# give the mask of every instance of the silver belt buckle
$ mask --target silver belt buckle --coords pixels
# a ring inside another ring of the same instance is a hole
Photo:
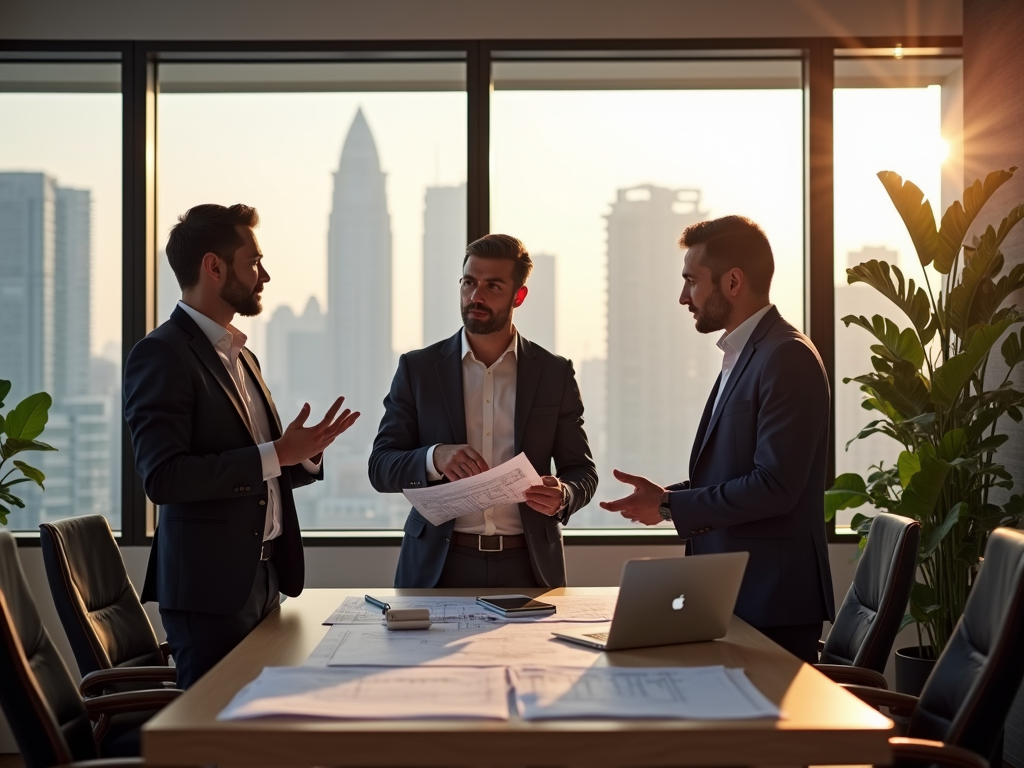
[[[501,535],[493,536],[486,536],[486,538],[498,538],[498,549],[485,549],[483,546],[483,541],[484,535],[478,535],[478,551],[489,553],[499,552],[503,551],[503,538]]]

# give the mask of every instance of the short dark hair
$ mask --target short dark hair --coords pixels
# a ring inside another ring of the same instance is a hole
[[[236,250],[245,243],[237,231],[236,226],[256,227],[259,223],[259,216],[255,208],[242,204],[237,204],[227,207],[216,204],[202,204],[191,208],[178,218],[178,223],[172,227],[166,247],[167,259],[182,290],[194,287],[198,283],[200,267],[204,255],[210,251],[231,264]]]
[[[700,263],[711,270],[713,280],[717,283],[728,269],[737,268],[742,270],[753,292],[761,297],[768,295],[774,271],[774,262],[772,250],[764,231],[753,221],[743,216],[731,215],[716,219],[704,221],[688,226],[683,232],[678,246],[687,248],[704,243],[705,248]]]
[[[489,234],[472,242],[467,246],[463,266],[464,268],[471,255],[487,259],[507,260],[515,262],[513,277],[516,289],[524,285],[532,271],[533,263],[526,248],[519,239],[505,234]]]

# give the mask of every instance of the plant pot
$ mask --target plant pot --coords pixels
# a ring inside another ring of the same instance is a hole
[[[912,646],[896,650],[895,658],[895,688],[897,692],[918,696],[937,662],[930,646]]]

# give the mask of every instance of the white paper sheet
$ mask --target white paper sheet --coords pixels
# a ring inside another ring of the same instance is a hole
[[[425,488],[405,489],[402,492],[419,513],[436,526],[453,519],[492,507],[524,501],[526,488],[541,484],[540,477],[523,452],[512,459],[479,475]]]
[[[524,720],[591,717],[612,718],[679,718],[709,720],[767,718],[778,718],[781,712],[751,684],[742,669],[728,669],[721,666],[693,668],[625,668],[595,667],[573,669],[548,665],[513,667],[510,672],[518,712]]]
[[[561,642],[552,637],[549,626],[514,623],[495,623],[465,622],[435,624],[427,630],[391,632],[382,627],[363,625],[335,625],[328,631],[336,645],[329,665],[401,666],[427,665],[431,666],[498,667],[527,664],[541,659],[553,665],[589,666],[602,654],[598,650]]]
[[[611,621],[616,601],[615,596],[599,595],[574,595],[553,597],[543,596],[538,599],[556,605],[556,613],[545,616],[506,618],[485,609],[472,598],[440,597],[379,597],[395,609],[424,608],[429,610],[432,623],[463,623],[469,621],[492,622],[539,623],[555,623],[576,622],[597,623]],[[341,604],[323,623],[327,625],[342,624],[383,625],[383,617],[380,608],[369,603],[360,597],[347,597]]]
[[[508,720],[508,687],[505,669],[411,668],[385,668],[349,667],[314,669],[307,667],[278,667],[264,669],[258,678],[240,691],[218,716],[218,720],[239,720],[277,716],[296,716],[350,719],[462,718]]]

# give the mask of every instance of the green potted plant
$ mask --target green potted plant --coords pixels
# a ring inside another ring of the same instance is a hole
[[[43,431],[48,418],[48,411],[52,403],[50,395],[42,391],[26,398],[4,417],[0,414],[0,437],[6,435],[0,443],[0,524],[6,525],[12,507],[25,508],[22,499],[11,490],[20,483],[33,482],[44,489],[44,472],[20,460],[12,459],[15,455],[27,451],[53,451],[57,449],[36,439]],[[4,400],[11,390],[11,382],[0,378],[0,409],[4,404]],[[5,466],[10,459],[13,465],[5,471]],[[19,472],[20,478],[14,475]]]
[[[1008,440],[1007,419],[1020,423],[1024,394],[1011,380],[1011,372],[1024,361],[1024,331],[1015,329],[1024,319],[1018,305],[1003,306],[1012,293],[1024,286],[1024,264],[1006,269],[1000,247],[1009,232],[1024,216],[1024,205],[1015,206],[1000,222],[965,244],[965,237],[984,204],[1017,171],[1015,167],[974,182],[944,214],[938,228],[930,205],[919,188],[889,170],[877,174],[908,229],[923,271],[921,286],[885,261],[872,260],[847,269],[848,283],[865,282],[889,299],[900,312],[896,319],[850,315],[842,318],[846,326],[856,325],[873,335],[871,371],[843,382],[856,382],[865,395],[861,405],[875,416],[851,441],[879,433],[899,442],[901,449],[895,466],[874,465],[865,478],[855,473],[841,474],[825,495],[826,519],[831,519],[838,510],[866,505],[919,520],[922,527],[917,576],[904,626],[916,621],[918,632],[918,657],[935,659],[941,653],[961,615],[990,532],[997,526],[1018,524],[1024,514],[1024,501],[1019,494],[1010,495],[1014,478],[999,461],[999,448]],[[857,513],[850,524],[865,543],[873,516]],[[995,374],[988,365],[994,350],[1003,358],[1007,372]],[[897,657],[897,684],[900,688],[901,666]]]

